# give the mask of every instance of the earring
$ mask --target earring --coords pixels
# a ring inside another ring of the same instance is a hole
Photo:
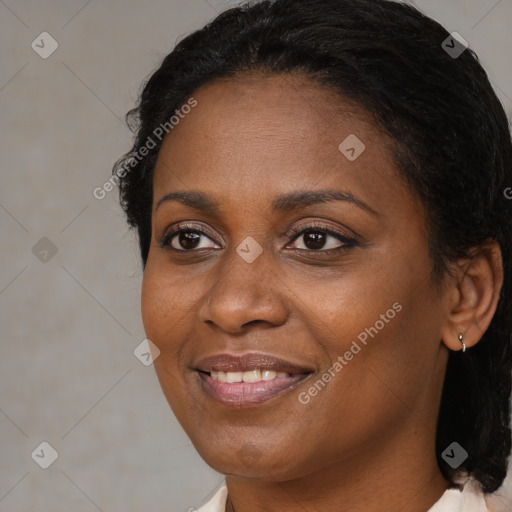
[[[459,333],[458,337],[460,342],[461,342],[463,349],[462,347],[462,352],[464,352],[466,351],[466,347],[462,334]]]

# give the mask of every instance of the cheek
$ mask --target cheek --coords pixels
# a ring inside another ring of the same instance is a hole
[[[371,404],[375,398],[386,394],[387,386],[396,391],[402,398],[414,400],[414,393],[434,368],[439,346],[439,336],[442,317],[438,299],[429,280],[430,262],[426,253],[417,249],[416,258],[408,258],[389,247],[382,254],[378,254],[357,268],[348,269],[329,279],[299,282],[296,275],[292,295],[302,298],[294,304],[302,303],[300,315],[327,357],[326,362],[332,364],[341,356],[347,361],[341,372],[347,379],[334,379],[334,388],[340,385],[340,391],[357,393],[359,403]],[[294,282],[289,276],[288,283]]]
[[[340,268],[327,273],[320,273],[317,269],[297,271],[283,270],[281,275],[289,292],[291,303],[297,311],[297,315],[311,331],[309,336],[317,341],[332,360],[349,349],[352,341],[360,338],[364,343],[365,337],[371,339],[365,331],[377,323],[377,329],[381,335],[388,331],[391,324],[400,321],[399,305],[393,310],[393,304],[400,301],[414,280],[414,268],[409,272],[402,269],[400,279],[397,279],[388,254],[376,257],[346,260]],[[394,265],[401,266],[395,258]]]
[[[181,377],[180,359],[181,347],[177,340],[183,338],[182,333],[185,328],[182,317],[183,311],[183,304],[180,300],[180,295],[175,293],[175,289],[166,277],[166,273],[156,269],[154,265],[149,264],[149,259],[144,272],[141,293],[141,307],[142,319],[146,336],[160,349],[160,355],[154,361],[154,368],[164,394],[172,410],[176,413],[177,417],[181,417],[180,408],[184,401],[183,397],[184,389]]]
[[[178,268],[171,268],[167,265],[161,264],[154,257],[153,261],[148,260],[143,277],[141,293],[141,314],[146,337],[152,341],[160,350],[160,355],[155,361],[155,369],[164,389],[179,389],[183,385],[177,385],[181,375],[187,372],[186,364],[187,360],[185,356],[190,345],[190,335],[197,323],[197,314],[200,303],[199,299],[205,292],[196,285],[197,280],[187,279],[183,271]]]
[[[179,271],[171,272],[167,269],[148,260],[143,277],[141,293],[141,311],[144,328],[147,336],[158,345],[174,341],[170,338],[175,337],[183,327],[184,313],[189,310],[188,302],[192,293],[185,283],[180,283],[176,275]]]

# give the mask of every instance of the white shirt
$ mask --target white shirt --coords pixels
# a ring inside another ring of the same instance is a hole
[[[463,486],[462,490],[455,488],[451,488],[446,490],[441,497],[427,512],[489,512],[485,498],[477,482],[473,480],[468,480]],[[224,512],[227,500],[228,492],[225,484],[218,489],[218,490],[208,503],[199,508],[197,512]]]

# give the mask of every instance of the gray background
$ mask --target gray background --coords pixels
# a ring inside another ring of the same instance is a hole
[[[145,367],[132,352],[145,337],[140,318],[139,290],[142,278],[136,239],[124,223],[116,188],[100,201],[91,192],[109,178],[113,162],[128,150],[132,139],[122,117],[134,104],[142,80],[155,69],[177,40],[211,19],[218,11],[237,2],[196,0],[103,1],[95,0],[42,1],[0,0],[0,63],[1,157],[0,224],[2,249],[0,255],[0,511],[150,512],[183,511],[204,501],[223,480],[198,457],[167,406],[151,366]],[[512,30],[512,0],[416,0],[416,5],[451,31],[458,31],[478,54],[509,114],[512,108]],[[60,455],[47,470],[40,469],[30,455],[43,440],[49,442]],[[30,45],[45,30],[58,42],[58,50],[43,60]],[[512,510],[512,491],[504,489],[495,501],[495,510]],[[40,252],[50,248],[46,236],[57,249],[56,254]]]

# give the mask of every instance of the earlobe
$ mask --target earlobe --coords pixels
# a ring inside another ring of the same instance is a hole
[[[443,326],[442,339],[445,345],[451,350],[456,351],[460,350],[465,351],[478,343],[489,326],[496,311],[503,282],[503,271],[502,254],[498,242],[491,240],[472,250],[471,256],[457,263],[456,276],[452,278],[449,287],[450,298],[447,309],[446,320]]]

